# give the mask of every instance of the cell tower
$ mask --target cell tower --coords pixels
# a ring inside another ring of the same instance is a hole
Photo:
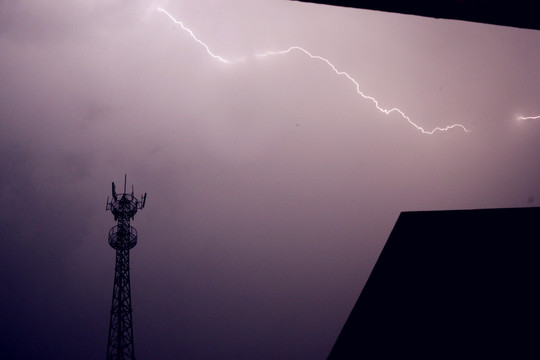
[[[133,188],[131,193],[126,193],[126,183],[127,177],[125,175],[124,192],[120,194],[116,193],[114,181],[112,185],[112,199],[107,199],[106,209],[111,211],[118,224],[110,229],[108,239],[110,246],[116,250],[116,260],[114,281],[107,350],[107,360],[116,360],[135,359],[134,350],[130,283],[129,250],[137,244],[137,230],[129,224],[138,210],[144,207],[146,199],[146,193],[139,200],[135,198]]]

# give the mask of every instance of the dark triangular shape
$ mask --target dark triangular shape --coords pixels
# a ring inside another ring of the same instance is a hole
[[[416,212],[405,212],[401,214],[362,292],[327,359],[385,359],[412,358],[416,359],[467,358],[540,358],[537,335],[538,322],[540,259],[540,208],[517,208],[511,209]]]

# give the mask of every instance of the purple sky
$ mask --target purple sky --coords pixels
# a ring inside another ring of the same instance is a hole
[[[540,119],[518,121],[516,117],[540,115],[540,31],[503,27],[276,0],[132,1],[0,1],[0,291],[0,357],[12,359],[97,359],[105,356],[114,271],[114,251],[106,241],[114,220],[104,208],[112,180],[121,186],[126,173],[137,194],[148,193],[146,206],[132,224],[139,232],[139,243],[131,252],[132,297],[134,309],[135,351],[139,359],[325,359],[361,290],[400,212],[418,210],[537,206],[540,199]],[[428,130],[457,123],[467,127],[424,135],[397,113],[386,115],[357,93],[351,80],[335,74],[328,65],[299,51],[262,58],[253,54],[284,50],[295,45],[327,59],[358,82],[362,92],[377,99],[381,108],[399,107],[413,122]],[[211,57],[200,44],[156,8],[164,8],[193,31],[217,56],[242,62],[227,65]]]

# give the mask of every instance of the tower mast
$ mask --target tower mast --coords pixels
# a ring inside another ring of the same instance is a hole
[[[110,246],[116,250],[116,261],[109,329],[107,351],[107,360],[122,360],[135,359],[134,350],[130,283],[129,250],[137,244],[137,230],[130,225],[130,219],[133,220],[136,212],[144,207],[146,199],[146,193],[139,200],[135,198],[133,188],[131,193],[126,193],[126,184],[127,176],[125,176],[124,193],[117,194],[114,182],[112,184],[112,198],[107,200],[106,210],[110,210],[118,224],[110,229],[108,239]]]

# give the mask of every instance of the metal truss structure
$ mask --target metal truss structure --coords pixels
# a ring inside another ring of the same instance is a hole
[[[124,181],[124,192],[117,195],[113,181],[112,186],[112,198],[107,200],[106,210],[111,211],[117,224],[109,232],[108,239],[110,246],[116,250],[116,260],[113,293],[109,329],[107,351],[107,360],[122,360],[135,359],[134,350],[132,315],[130,280],[129,251],[137,244],[137,230],[129,224],[136,212],[144,207],[146,199],[146,194],[139,200],[135,198],[133,188],[131,193],[126,193],[126,185]]]

